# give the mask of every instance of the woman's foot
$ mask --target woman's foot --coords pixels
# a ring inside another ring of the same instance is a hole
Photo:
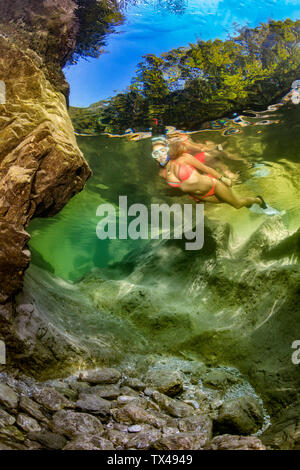
[[[259,202],[258,203],[261,207],[263,209],[267,209],[267,205],[263,198],[262,197],[258,195],[257,197],[256,195],[256,200],[257,198]]]

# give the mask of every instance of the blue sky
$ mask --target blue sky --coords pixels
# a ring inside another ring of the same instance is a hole
[[[77,65],[65,68],[65,75],[71,87],[70,102],[71,106],[87,106],[97,101],[113,96],[116,92],[125,90],[129,84],[142,55],[150,53],[158,55],[173,48],[186,45],[199,39],[205,40],[218,38],[225,39],[229,32],[233,31],[233,23],[254,27],[263,22],[273,19],[277,20],[289,18],[293,20],[300,19],[300,4],[299,0],[276,1],[272,0],[263,1],[251,0],[185,0],[186,8],[183,14],[177,14],[164,8],[159,9],[157,5],[158,0],[140,0],[139,5],[127,8],[125,23],[117,28],[117,33],[109,36],[104,54],[98,59],[80,60]]]

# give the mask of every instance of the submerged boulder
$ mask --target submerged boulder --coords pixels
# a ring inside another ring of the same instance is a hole
[[[263,414],[263,410],[259,402],[255,399],[251,397],[242,397],[226,401],[223,403],[219,410],[217,418],[214,423],[214,431],[220,433],[244,435],[251,434],[259,430],[262,426],[264,417]]]
[[[183,389],[183,382],[181,374],[177,371],[162,370],[158,370],[154,369],[147,372],[146,376],[145,376],[144,380],[148,386],[155,388],[160,392],[171,397],[176,395],[180,393]]]
[[[86,372],[81,372],[79,378],[80,381],[87,382],[91,384],[112,384],[116,383],[120,380],[121,376],[121,374],[118,370],[110,368],[97,368],[99,369],[84,371]]]

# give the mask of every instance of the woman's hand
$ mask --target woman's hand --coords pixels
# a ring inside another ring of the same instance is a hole
[[[230,179],[226,177],[222,176],[220,180],[222,182],[227,186],[230,187],[232,186],[232,182],[231,179]]]

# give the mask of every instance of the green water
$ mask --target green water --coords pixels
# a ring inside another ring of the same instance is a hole
[[[138,354],[147,359],[156,354],[199,360],[216,366],[225,365],[237,367],[260,396],[272,416],[299,399],[299,370],[291,361],[292,343],[299,338],[300,272],[299,263],[300,243],[299,164],[300,158],[299,107],[287,104],[274,113],[266,112],[263,116],[280,122],[265,126],[253,125],[263,118],[246,118],[254,124],[244,128],[242,133],[225,137],[218,131],[200,132],[193,138],[203,140],[208,139],[222,145],[227,152],[221,157],[231,170],[240,172],[240,182],[233,187],[239,195],[261,194],[280,215],[269,216],[246,209],[237,210],[227,205],[205,205],[205,237],[203,249],[196,251],[186,251],[184,240],[99,240],[96,236],[97,217],[96,210],[99,204],[109,202],[117,206],[119,195],[128,195],[128,203],[189,203],[190,199],[168,186],[158,175],[158,168],[150,157],[151,145],[149,140],[133,143],[104,136],[79,138],[78,142],[93,171],[93,176],[82,193],[73,198],[59,214],[51,219],[31,221],[30,227],[33,262],[25,275],[24,296],[19,302],[35,304],[48,323],[72,342],[75,353],[70,363],[76,369],[90,364],[117,363],[126,358],[134,366]]]
[[[149,208],[151,203],[189,203],[190,199],[167,185],[158,175],[158,168],[151,158],[151,143],[149,139],[135,143],[121,139],[99,136],[97,137],[78,137],[78,143],[93,171],[93,175],[82,192],[73,198],[58,215],[50,219],[37,219],[32,221],[29,227],[31,238],[30,246],[33,252],[33,262],[41,267],[45,267],[64,279],[75,281],[80,279],[93,268],[103,268],[112,263],[119,262],[130,252],[138,251],[149,243],[144,240],[99,240],[96,235],[96,226],[100,219],[96,214],[97,205],[109,202],[117,207],[119,195],[127,195],[129,205],[136,203],[143,203]],[[227,153],[221,157],[231,170],[240,172],[240,184],[236,184],[234,188],[239,195],[263,195],[267,202],[281,213],[281,220],[291,235],[299,226],[300,219],[299,202],[299,190],[300,132],[299,107],[289,104],[281,108],[276,112],[266,112],[267,119],[281,121],[267,126],[254,125],[242,128],[242,133],[224,138],[219,131],[210,131],[200,132],[192,137],[196,140],[212,140],[217,144],[222,143]],[[268,216],[251,212],[246,209],[236,210],[225,204],[219,205],[206,204],[205,211],[208,218],[222,224],[227,222],[232,226],[231,237],[232,249],[237,248],[251,236]],[[247,118],[252,124],[260,122],[262,118]]]

